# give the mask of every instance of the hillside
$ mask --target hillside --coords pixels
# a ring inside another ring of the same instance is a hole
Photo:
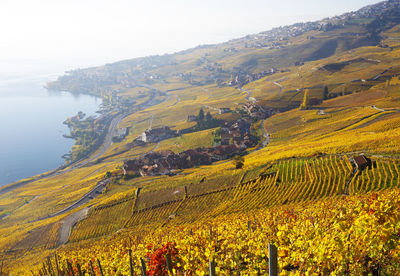
[[[60,169],[0,188],[0,251],[6,273],[44,275],[54,273],[58,264],[60,271],[80,270],[92,276],[90,260],[99,276],[98,258],[106,275],[129,275],[129,249],[132,255],[134,274],[140,274],[142,257],[151,272],[159,261],[165,274],[164,250],[173,255],[174,275],[207,273],[209,258],[215,258],[219,274],[228,275],[237,270],[245,275],[264,274],[268,271],[267,243],[271,242],[278,246],[280,274],[400,274],[398,232],[399,221],[400,154],[400,1],[386,1],[357,11],[315,22],[295,24],[215,45],[206,45],[168,55],[131,59],[93,68],[75,70],[47,85],[49,89],[99,95],[104,99],[100,118],[83,118],[79,115],[68,119],[76,139],[69,163]]]

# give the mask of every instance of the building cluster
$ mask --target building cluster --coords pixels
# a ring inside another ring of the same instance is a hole
[[[250,147],[257,146],[258,138],[250,134],[250,124],[247,120],[239,119],[239,120],[229,123],[219,129],[218,137],[219,143],[215,143],[213,147],[205,148],[207,147],[186,150],[179,153],[175,153],[171,151],[162,151],[149,153],[144,156],[129,160],[124,162],[123,168],[125,174],[136,176],[163,175],[173,174],[177,170],[189,168],[202,165],[208,165],[213,162],[228,159]],[[167,139],[168,135],[176,134],[176,132],[173,133],[168,127],[164,127],[157,130],[157,133],[162,137],[155,137],[153,133],[146,131],[151,136],[146,136],[146,142],[151,137],[151,141],[159,141],[162,139]]]
[[[250,134],[250,128],[251,124],[247,120],[243,119],[239,119],[231,123],[227,123],[217,131],[216,135],[215,144],[224,146],[227,145],[233,145],[238,148],[244,149],[255,146],[258,142],[258,138]]]
[[[270,68],[272,69],[267,70],[257,73],[249,73],[241,70],[233,75],[231,79],[228,83],[228,85],[233,86],[242,86],[246,85],[246,84],[257,80],[262,78],[266,76],[272,75],[278,72],[279,71],[275,68]]]
[[[169,150],[149,153],[142,157],[131,160],[125,161],[123,166],[124,174],[128,175],[139,176],[170,175],[174,174],[176,170],[184,169],[202,165],[210,165],[212,162],[226,159],[231,157],[238,153],[241,150],[233,144],[231,145],[222,145],[217,147],[205,148],[190,149],[177,154]]]
[[[343,27],[347,23],[355,19],[384,17],[386,13],[397,9],[400,10],[400,2],[396,0],[391,0],[382,2],[376,5],[367,6],[359,10],[332,17],[322,19],[322,20],[311,22],[304,22],[280,27],[253,35],[246,36],[244,41],[245,45],[245,48],[264,48],[277,49],[282,48],[286,45],[289,38],[298,36],[310,31],[328,31]],[[308,40],[315,39],[313,36],[309,36]],[[353,34],[356,36],[361,34]]]
[[[112,141],[115,142],[119,142],[125,139],[125,138],[129,133],[129,128],[120,128],[120,130],[119,128],[114,136],[113,135]]]
[[[250,117],[253,119],[260,120],[265,119],[271,116],[277,112],[273,109],[266,107],[261,106],[253,102],[247,102],[243,104],[242,104],[241,108],[243,112],[244,112]]]
[[[149,129],[145,131],[138,137],[135,139],[138,141],[146,143],[157,143],[163,140],[164,140],[179,136],[179,131],[177,131],[171,130],[168,126],[164,126],[159,128]]]

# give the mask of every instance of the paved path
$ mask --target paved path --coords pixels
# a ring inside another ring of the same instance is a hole
[[[258,101],[256,99],[252,97],[252,92],[248,90],[241,87],[238,87],[239,90],[243,92],[247,93],[246,100],[254,102],[254,103]]]
[[[94,198],[101,194],[104,189],[106,186],[110,181],[111,180],[107,179],[105,180],[99,181],[95,187],[89,192],[83,196],[78,200],[69,206],[58,212],[48,216],[42,219],[54,217],[65,213],[81,206],[87,203]]]
[[[120,114],[113,118],[111,122],[107,133],[104,141],[99,150],[97,151],[87,159],[84,160],[71,167],[66,170],[65,170],[60,173],[64,173],[70,171],[74,169],[83,167],[84,166],[98,158],[105,153],[112,143],[112,138],[115,136],[117,125],[128,115]]]
[[[172,95],[176,97],[176,99],[175,103],[170,106],[174,106],[178,104],[181,100],[179,95]]]
[[[263,120],[261,124],[261,126],[263,133],[263,137],[265,138],[262,144],[263,145],[262,148],[265,148],[270,142],[270,134],[266,132],[265,128],[264,127],[264,121],[266,120]]]
[[[67,242],[70,236],[72,228],[77,222],[83,219],[87,216],[90,207],[86,207],[70,215],[63,220],[60,230],[59,234],[59,238],[57,243],[57,247]]]
[[[276,82],[274,82],[272,83],[276,85],[280,88],[280,92],[284,91],[283,90],[283,86],[280,84]]]

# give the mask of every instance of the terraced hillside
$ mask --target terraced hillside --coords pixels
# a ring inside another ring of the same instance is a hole
[[[168,224],[177,225],[194,222],[227,214],[234,213],[285,204],[308,201],[319,200],[323,198],[349,194],[357,194],[370,191],[376,191],[399,187],[399,181],[400,160],[387,158],[377,158],[372,160],[371,166],[362,171],[356,169],[354,164],[350,162],[347,156],[331,156],[326,157],[282,160],[258,171],[259,176],[243,183],[243,178],[235,185],[222,189],[212,190],[206,193],[184,194],[181,199],[163,202],[156,204],[151,202],[154,196],[145,195],[148,199],[147,208],[136,207],[132,212],[132,205],[128,199],[118,203],[96,207],[87,219],[83,220],[75,227],[71,237],[71,241],[86,239],[95,236],[110,234],[114,232],[110,227],[120,221],[127,221],[117,228],[134,228],[137,233],[148,227],[154,228],[163,227]],[[206,181],[201,185],[207,185]],[[112,219],[110,223],[107,218]]]
[[[134,274],[140,274],[141,257],[152,274],[159,261],[165,272],[164,251],[174,252],[172,262],[176,275],[206,274],[209,259],[215,257],[220,275],[241,271],[245,275],[265,274],[268,268],[267,242],[278,245],[280,273],[285,274],[399,274],[399,228],[400,116],[400,1],[387,1],[343,16],[281,28],[216,45],[203,46],[174,54],[123,61],[95,68],[75,70],[48,87],[101,95],[110,109],[114,124],[109,125],[108,142],[83,161],[0,189],[0,258],[4,263],[3,272],[25,275],[29,272],[45,275],[57,266],[54,257],[56,253],[60,271],[74,270],[91,271],[90,259],[98,276],[98,258],[106,275],[125,275],[130,273],[129,248],[132,255]],[[140,160],[136,173],[127,174],[126,160]],[[152,129],[161,133],[154,141],[142,137]],[[127,135],[112,141],[112,135],[117,128]],[[232,146],[241,157],[229,158],[233,153],[223,151]],[[363,156],[370,159],[365,165],[353,160]],[[207,164],[193,162],[199,156],[207,158]],[[176,156],[183,152],[187,154],[183,161]],[[164,171],[157,174],[161,160]],[[162,133],[167,129],[175,135]]]
[[[288,231],[303,238],[303,233],[283,228],[288,223],[295,223],[300,215],[305,216],[309,211],[320,218],[315,220],[326,228],[325,220],[334,219],[333,214],[319,214],[316,210],[333,204],[344,205],[377,196],[377,194],[363,195],[365,191],[380,191],[384,198],[388,195],[394,196],[398,192],[400,172],[400,160],[388,158],[373,158],[369,166],[362,170],[357,170],[354,161],[350,162],[346,156],[326,156],[314,158],[282,160],[255,171],[259,176],[249,181],[221,189],[199,194],[186,194],[181,199],[159,203],[146,208],[132,209],[132,197],[109,204],[101,205],[95,208],[90,215],[74,228],[68,245],[57,254],[81,264],[95,256],[102,259],[104,270],[111,274],[115,271],[127,271],[129,262],[121,256],[128,246],[126,240],[135,241],[135,258],[142,258],[146,256],[145,251],[151,252],[163,245],[161,241],[150,243],[156,236],[165,241],[176,241],[179,249],[180,259],[176,261],[176,270],[197,271],[204,269],[205,264],[199,263],[193,265],[193,260],[197,261],[212,254],[217,258],[220,271],[226,273],[230,270],[248,272],[267,269],[262,249],[258,254],[253,247],[241,247],[240,243],[230,245],[249,257],[231,255],[229,246],[225,249],[217,247],[213,242],[214,238],[223,239],[225,243],[232,238],[232,232],[238,227],[247,232],[239,232],[243,239],[263,245],[262,240],[254,240],[256,233],[272,232],[267,235],[277,235],[272,239],[280,246],[282,271],[334,271],[346,269],[346,265],[334,268],[323,262],[316,267],[310,267],[304,263],[299,266],[292,263],[302,249],[287,245],[288,236],[262,228],[269,222],[263,216],[276,216],[284,221],[269,221],[281,231]],[[190,231],[193,241],[200,242],[204,225],[209,225],[210,245],[198,244],[195,250],[204,250],[194,254],[182,234]],[[120,229],[119,234],[94,241],[90,238],[103,236],[113,233],[116,229]],[[347,223],[360,219],[357,212],[351,218],[345,213]],[[112,243],[115,247],[96,247],[98,243]],[[372,201],[367,201],[370,207],[362,209],[371,210],[372,206],[382,206]],[[84,254],[72,255],[70,250],[84,251]],[[374,260],[378,262],[386,262],[380,254]],[[351,263],[354,268],[362,271],[365,267]],[[388,263],[382,269],[388,270],[393,264]],[[135,269],[140,270],[140,262],[135,262]],[[336,208],[332,213],[338,212],[344,209]],[[332,265],[339,260],[328,260]],[[350,213],[354,206],[348,206]],[[387,192],[393,188],[397,192]],[[144,198],[152,199],[145,194]],[[305,220],[310,219],[310,213]],[[356,256],[351,256],[352,262]],[[351,195],[347,195],[347,189]],[[333,250],[337,253],[338,248]]]

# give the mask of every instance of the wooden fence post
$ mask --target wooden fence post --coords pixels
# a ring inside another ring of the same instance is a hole
[[[141,268],[142,276],[147,276],[146,265],[143,259],[142,258],[140,259],[141,263]]]
[[[209,268],[210,276],[216,276],[215,265],[215,259],[213,258],[214,259],[210,259],[209,262]]]
[[[50,275],[51,275],[53,276],[54,274],[53,268],[51,262],[50,256],[47,256],[47,262],[48,268]]]
[[[99,259],[97,259],[97,261],[99,268],[101,276],[104,276],[102,269],[101,264]]]
[[[172,265],[172,261],[170,255],[168,254],[167,253],[165,257],[166,261],[167,269],[169,273],[169,275],[173,275]]]
[[[278,269],[277,254],[277,250],[276,246],[270,243],[269,244],[268,246],[269,250],[269,275],[272,276],[278,276]]]
[[[61,275],[60,274],[60,271],[58,261],[57,254],[55,253],[54,255],[56,267],[57,272],[57,276]]]
[[[133,273],[133,267],[132,258],[131,254],[132,256],[132,251],[130,247],[129,250],[129,258],[130,270],[130,274],[131,276],[135,275]]]
[[[67,264],[68,270],[69,271],[71,272],[72,276],[74,276],[74,271],[71,264],[68,260],[66,260]]]
[[[47,268],[44,262],[42,262],[43,270],[45,274],[50,274],[51,276],[50,272],[48,272]]]
[[[93,264],[91,259],[90,261],[89,264],[90,262],[91,275],[95,275],[93,276],[97,275],[95,274]]]
[[[81,267],[79,263],[77,263],[77,267],[79,275],[79,276],[83,276],[81,269]]]

